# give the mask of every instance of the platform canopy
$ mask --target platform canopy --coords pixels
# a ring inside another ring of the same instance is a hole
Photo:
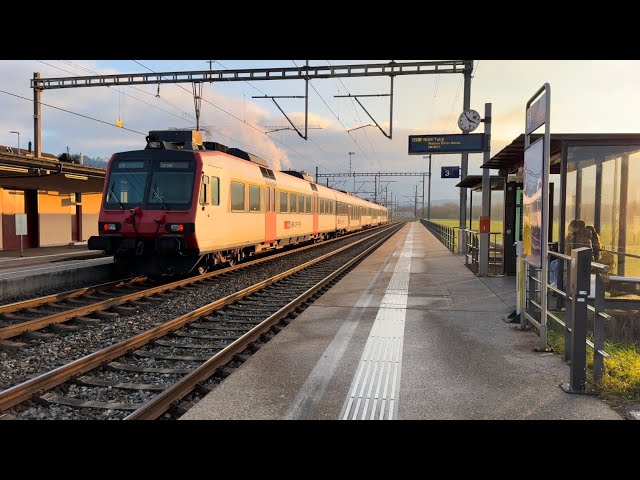
[[[590,145],[596,145],[619,144],[623,143],[636,144],[640,143],[640,134],[624,133],[571,133],[573,134],[559,133],[555,134],[551,133],[550,155],[551,159],[551,173],[560,173],[560,159],[563,146],[567,144],[577,145],[581,144]],[[497,169],[505,173],[511,173],[524,164],[524,134],[521,134],[488,161],[481,166],[481,168]],[[530,142],[534,142],[543,136],[542,134],[532,134]]]
[[[456,186],[462,188],[468,188],[474,191],[482,191],[482,175],[468,175],[465,179],[459,182]],[[499,191],[504,189],[504,177],[498,176],[491,176],[490,179],[491,190]]]
[[[48,154],[38,159],[34,159],[32,154],[22,154],[18,155],[15,148],[13,153],[7,152],[0,152],[0,187],[4,188],[42,190],[56,191],[62,193],[102,193],[106,171],[100,168],[82,165],[58,160],[55,156]]]

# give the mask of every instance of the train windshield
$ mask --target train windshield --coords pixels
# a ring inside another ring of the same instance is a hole
[[[153,157],[148,154],[133,158],[129,154],[113,161],[108,179],[104,202],[105,208],[112,209],[127,209],[137,207],[154,210],[185,210],[190,208],[193,194],[196,163],[193,157],[189,158],[168,159]]]
[[[170,161],[162,160],[154,162],[149,185],[149,189],[147,199],[147,208],[152,209],[188,209],[191,204],[194,187],[195,163],[193,160],[186,159],[184,160]]]
[[[131,160],[118,160],[113,163],[107,185],[107,190],[105,196],[105,206],[113,208],[119,208],[123,209],[142,205],[144,197],[148,174],[148,170],[146,167],[146,161],[142,160],[137,161]]]

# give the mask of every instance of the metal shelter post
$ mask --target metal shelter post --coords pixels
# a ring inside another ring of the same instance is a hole
[[[586,363],[587,303],[590,286],[591,249],[586,247],[571,250],[570,287],[572,308],[571,317],[571,340],[572,356],[570,372],[570,393],[584,393],[586,381]]]
[[[460,188],[460,196],[459,247],[458,253],[466,253],[466,243],[464,240],[464,232],[466,225],[466,213],[467,193],[466,188]],[[471,81],[471,76],[473,68],[473,60],[464,60],[465,67],[463,76],[464,78],[464,86],[463,111],[470,110],[470,105]],[[468,153],[461,153],[461,180],[463,180],[467,177],[468,167]],[[463,132],[463,134],[468,134],[468,132]]]
[[[484,167],[482,178],[482,201],[480,225],[479,254],[479,276],[488,276],[488,271],[489,250],[490,236],[490,215],[491,191],[490,170]],[[485,127],[484,131],[485,135],[485,150],[483,154],[483,163],[489,162],[490,158],[491,113],[492,103],[485,103],[484,119]]]

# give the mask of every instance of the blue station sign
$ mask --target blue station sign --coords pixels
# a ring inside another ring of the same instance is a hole
[[[436,134],[432,135],[409,135],[408,154],[410,155],[427,154],[425,153],[436,154],[459,153],[476,153],[483,152],[485,147],[484,134]]]
[[[460,178],[460,167],[458,166],[448,166],[444,167],[445,166],[441,167],[441,178]]]

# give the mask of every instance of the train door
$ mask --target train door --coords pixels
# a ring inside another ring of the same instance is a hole
[[[313,223],[313,234],[316,235],[319,233],[319,222],[318,211],[319,213],[318,202],[319,204],[318,194],[314,192],[313,197],[312,207]]]
[[[265,243],[271,243],[275,241],[276,235],[276,225],[275,202],[275,190],[274,186],[269,186],[266,188],[265,217]]]

